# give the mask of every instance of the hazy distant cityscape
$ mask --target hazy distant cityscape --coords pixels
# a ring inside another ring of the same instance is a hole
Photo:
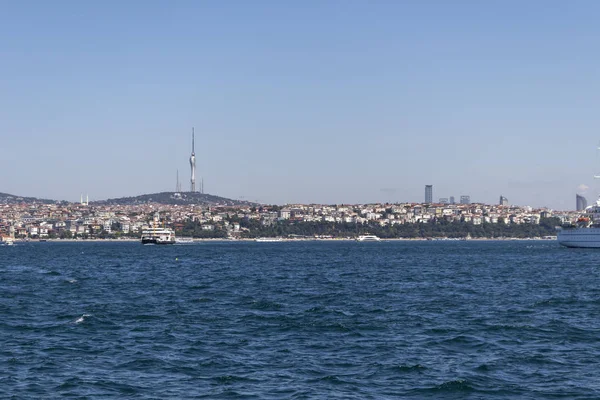
[[[468,195],[461,195],[457,204],[453,196],[432,203],[433,185],[426,185],[424,203],[410,203],[340,204],[334,205],[312,204],[263,205],[244,202],[238,202],[216,197],[203,204],[198,201],[193,204],[182,203],[192,192],[174,192],[130,198],[125,202],[89,203],[83,195],[80,203],[28,201],[18,197],[5,196],[0,207],[0,234],[17,238],[95,238],[138,237],[142,230],[147,229],[157,217],[163,223],[182,233],[195,237],[210,238],[249,238],[257,236],[262,229],[272,229],[278,226],[317,226],[321,225],[344,226],[346,230],[342,237],[347,237],[350,227],[365,227],[361,231],[377,229],[397,229],[411,225],[462,224],[463,229],[467,226],[497,225],[512,226],[538,225],[545,219],[554,218],[557,224],[574,222],[578,215],[578,211],[556,211],[546,208],[510,205],[506,197],[500,195],[498,204],[471,203]],[[586,205],[585,198],[577,195],[578,209]],[[390,236],[403,237],[402,231],[395,230]]]
[[[195,137],[192,129],[192,143],[190,159],[190,192],[182,191],[178,170],[176,176],[175,191],[100,201],[90,203],[88,195],[81,195],[79,203],[50,201],[6,195],[0,196],[0,236],[24,239],[45,239],[136,238],[156,223],[164,224],[179,234],[195,238],[243,239],[267,235],[275,235],[287,238],[351,238],[363,233],[375,232],[386,238],[436,238],[479,237],[536,237],[553,235],[555,225],[575,222],[579,212],[588,205],[584,196],[576,195],[576,211],[557,211],[547,208],[511,205],[506,197],[499,195],[498,204],[472,203],[470,195],[461,194],[457,203],[455,196],[441,197],[434,201],[434,185],[425,185],[423,203],[327,204],[304,204],[268,205],[229,199],[205,194],[202,179],[197,191],[196,178]]]

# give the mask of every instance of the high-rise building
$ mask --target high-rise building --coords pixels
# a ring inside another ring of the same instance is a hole
[[[181,184],[179,180],[179,175],[178,170],[177,168],[176,179],[175,193],[177,193],[181,192]]]
[[[439,201],[437,201],[441,204],[448,204],[449,202],[448,198],[439,198]]]
[[[460,204],[469,204],[471,203],[469,195],[461,195],[460,198]]]
[[[433,195],[433,186],[431,185],[425,185],[425,203],[430,204],[432,203]]]
[[[451,204],[455,204],[455,198],[454,196],[450,196],[449,199],[449,203]]]
[[[507,206],[508,204],[508,199],[505,197],[501,195],[500,194],[499,205],[503,206]]]
[[[587,206],[587,201],[585,197],[581,195],[577,194],[576,195],[576,210],[579,211],[584,211]]]
[[[191,177],[190,182],[191,186],[190,190],[191,192],[195,192],[196,191],[195,184],[195,180],[196,164],[195,160],[194,143],[194,128],[192,128],[192,152],[190,157]]]

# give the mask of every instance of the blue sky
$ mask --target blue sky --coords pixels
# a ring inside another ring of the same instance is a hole
[[[191,127],[195,127],[198,174],[204,177],[206,193],[270,203],[308,202],[349,203],[384,201],[423,201],[425,184],[434,184],[434,199],[469,194],[472,200],[494,203],[502,193],[513,204],[573,209],[578,185],[589,185],[586,195],[591,202],[599,191],[591,176],[600,171],[596,147],[600,139],[600,54],[597,50],[600,34],[600,3],[595,1],[300,1],[128,1],[124,2],[36,1],[0,1],[0,139],[4,173],[0,175],[0,192],[78,201],[80,193],[88,193],[92,200],[174,190],[177,168],[184,188],[188,188]]]

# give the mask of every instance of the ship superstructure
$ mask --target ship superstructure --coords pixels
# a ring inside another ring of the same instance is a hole
[[[587,207],[574,224],[558,227],[557,239],[559,244],[567,247],[590,248],[600,248],[600,197],[593,205]]]
[[[159,217],[158,212],[154,218],[149,227],[143,230],[142,233],[141,240],[142,244],[175,244],[176,242],[175,232],[171,229],[164,226],[160,227],[159,224]]]

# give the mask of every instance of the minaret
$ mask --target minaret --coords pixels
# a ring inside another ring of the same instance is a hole
[[[191,177],[190,184],[191,182],[191,192],[195,192],[196,191],[195,186],[195,173],[196,167],[195,162],[194,141],[194,128],[192,128],[192,152],[190,157]]]

